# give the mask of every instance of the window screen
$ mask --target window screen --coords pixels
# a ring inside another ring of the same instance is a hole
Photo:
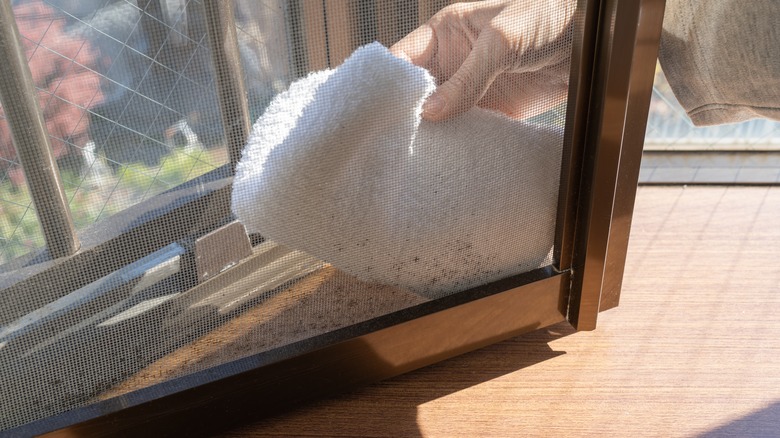
[[[108,260],[123,259],[108,253],[66,271],[39,254],[45,245],[35,214],[48,207],[33,204],[28,191],[40,176],[23,170],[4,116],[15,109],[5,101],[0,114],[1,253],[4,306],[0,313],[0,430],[8,429],[209,368],[555,263],[553,255],[572,35],[571,12],[554,2],[475,2],[451,5],[446,1],[407,0],[369,1],[235,1],[229,31],[235,32],[248,118],[253,122],[233,178],[226,132],[242,114],[224,113],[214,61],[217,49],[209,38],[209,2],[192,0],[19,0],[11,3],[77,235],[87,242],[103,228],[139,211],[150,211],[121,226],[132,238],[114,251],[140,254],[107,269]],[[535,23],[563,23],[557,33],[519,60],[498,56],[476,64],[481,74],[502,70],[490,87],[472,100],[477,104],[451,103],[452,114],[439,121],[424,103],[453,76],[477,42],[480,31],[496,21],[510,31]],[[182,191],[192,203],[214,181],[229,184],[229,204],[207,201],[184,216],[144,226],[158,212],[177,211]],[[46,290],[19,290],[32,271],[48,280]],[[518,11],[492,20],[508,7]],[[387,50],[401,41],[405,51]],[[216,225],[201,228],[206,217]]]

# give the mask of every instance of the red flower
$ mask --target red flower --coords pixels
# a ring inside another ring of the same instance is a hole
[[[58,158],[71,154],[80,154],[81,148],[88,142],[89,116],[88,110],[101,102],[100,76],[94,70],[99,55],[90,42],[80,36],[67,33],[65,18],[55,10],[38,0],[34,0],[14,7],[14,12],[23,47],[28,60],[34,82],[38,90],[38,95],[49,135],[53,154]],[[22,182],[21,167],[12,164],[17,158],[2,106],[0,109],[0,169],[5,169],[15,186]]]

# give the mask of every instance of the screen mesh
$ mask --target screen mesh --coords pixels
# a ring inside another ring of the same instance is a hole
[[[43,177],[23,170],[5,115],[15,110],[7,101],[0,109],[0,264],[0,401],[0,430],[5,430],[291,343],[553,263],[552,257],[573,25],[572,1],[482,1],[451,5],[448,1],[407,0],[345,1],[240,0],[233,2],[234,47],[212,47],[208,27],[214,22],[206,0],[17,0],[12,6],[69,209],[82,248],[74,255],[50,262],[29,189]],[[233,50],[239,54],[249,119],[254,124],[233,181],[225,123],[240,124],[240,113],[221,114],[225,99],[213,66],[213,50]]]

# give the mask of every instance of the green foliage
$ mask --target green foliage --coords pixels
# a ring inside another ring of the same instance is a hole
[[[121,212],[142,201],[216,168],[227,162],[224,149],[185,151],[178,148],[164,158],[159,166],[148,166],[138,163],[132,163],[102,175],[90,175],[84,171],[62,168],[61,174],[75,227],[80,231],[100,220]],[[44,246],[44,240],[27,185],[15,186],[7,177],[0,185],[0,264]]]
[[[24,188],[14,188],[11,181],[7,179],[0,184],[0,263],[22,255],[33,249],[43,245],[43,238],[39,228],[37,216],[31,205],[28,190]]]

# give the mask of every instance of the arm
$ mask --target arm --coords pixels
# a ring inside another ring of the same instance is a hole
[[[777,25],[780,14],[780,2],[773,0],[752,0],[748,2],[733,0],[667,0],[659,58],[662,68],[675,95],[694,123],[699,126],[738,122],[759,117],[780,120],[780,55],[778,48],[780,29]]]

